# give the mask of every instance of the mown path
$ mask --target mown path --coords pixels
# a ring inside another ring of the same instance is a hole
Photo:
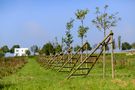
[[[55,89],[55,82],[56,84],[58,79],[60,81],[63,80],[64,76],[62,77],[58,77],[58,75],[61,75],[57,73],[52,71],[46,70],[37,63],[36,60],[32,59],[30,59],[28,63],[20,70],[16,73],[7,77],[6,77],[1,80],[0,81],[0,89],[4,90],[8,90],[6,89],[11,90],[48,90],[48,89],[50,90]],[[53,82],[54,84],[54,85],[52,84]]]

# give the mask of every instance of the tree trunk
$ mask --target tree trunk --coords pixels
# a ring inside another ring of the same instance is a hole
[[[106,49],[104,44],[103,50],[104,48],[103,53],[103,78],[105,78],[106,72],[106,62],[105,58],[106,54]],[[106,32],[104,28],[104,39],[106,36]]]
[[[81,54],[81,63],[83,59],[83,49],[82,47]],[[83,47],[83,36],[82,38],[82,41],[81,42]]]
[[[112,79],[114,79],[115,75],[114,62],[114,57],[113,46],[114,42],[113,44],[113,35],[111,35],[111,58],[112,70]]]

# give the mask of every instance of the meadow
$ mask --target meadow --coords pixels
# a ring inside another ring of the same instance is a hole
[[[46,69],[46,67],[42,65],[40,65],[44,63],[39,62],[37,57],[31,57],[26,59],[28,59],[28,63],[25,64],[24,67],[19,70],[15,73],[11,75],[4,77],[1,79],[0,80],[0,88],[3,90],[135,90],[135,55],[126,56],[126,54],[115,54],[115,61],[116,59],[115,66],[115,79],[112,79],[111,76],[111,72],[110,55],[107,55],[106,68],[106,76],[103,80],[102,75],[102,58],[100,58],[99,62],[98,62],[88,76],[84,78],[85,77],[74,77],[67,80],[66,77],[67,77],[69,73],[59,72],[58,72],[55,70],[50,69]]]

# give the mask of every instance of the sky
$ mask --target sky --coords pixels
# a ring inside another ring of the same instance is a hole
[[[92,19],[94,19],[95,15],[95,8],[99,6],[102,10],[105,5],[109,5],[108,12],[111,13],[119,12],[118,17],[122,17],[122,20],[118,22],[117,26],[114,28],[110,28],[112,29],[114,33],[114,37],[117,43],[117,39],[119,35],[122,37],[122,42],[127,42],[131,43],[135,42],[135,17],[134,19],[135,13],[134,11],[135,7],[135,0],[0,0],[0,46],[7,45],[11,47],[16,44],[18,44],[22,47],[30,47],[33,45],[37,45],[41,47],[46,43],[50,41],[50,42],[54,42],[55,38],[56,37],[57,37],[59,42],[61,42],[61,38],[65,36],[66,27],[66,23],[72,18],[76,19],[75,14],[76,10],[79,9],[89,9],[89,12],[84,22],[85,26],[89,26],[89,30],[85,39],[85,40],[89,41],[92,45],[99,43],[103,38],[103,32],[98,30],[92,23]],[[80,38],[78,38],[77,30],[80,23],[78,20],[75,20],[74,25],[74,27],[71,32],[74,40],[73,45],[80,45]]]

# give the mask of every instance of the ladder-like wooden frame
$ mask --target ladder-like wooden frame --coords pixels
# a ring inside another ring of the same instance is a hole
[[[60,72],[63,70],[61,69],[68,68],[69,68],[68,72],[71,72],[76,63],[78,62],[81,56],[79,55],[80,56],[76,58],[75,56],[78,54],[79,54],[79,53],[83,48],[86,44],[87,46],[87,41],[82,47],[78,49],[76,53],[72,55],[72,57],[65,61],[65,63],[60,67],[61,68],[57,71]],[[71,67],[65,65],[67,65],[68,64],[73,64],[73,66],[69,66]],[[75,62],[74,63],[74,61],[75,61]]]
[[[83,60],[78,66],[76,63],[74,67],[73,67],[71,72],[67,78],[68,79],[72,76],[87,76],[90,72],[98,60],[103,51],[103,47],[108,45],[110,40],[112,44],[112,40],[114,40],[112,38],[113,34],[111,31],[110,34],[105,37],[102,42],[98,44],[96,48],[92,51],[90,55]],[[92,63],[91,67],[83,68],[79,68],[86,62],[87,62],[88,59],[92,57],[94,56],[92,55],[96,52],[97,48],[98,50],[100,46],[102,46],[101,50],[97,57],[96,56],[96,60]],[[82,74],[76,74],[74,73],[78,70],[85,70],[83,69],[87,69],[87,73],[86,74],[80,73]]]

